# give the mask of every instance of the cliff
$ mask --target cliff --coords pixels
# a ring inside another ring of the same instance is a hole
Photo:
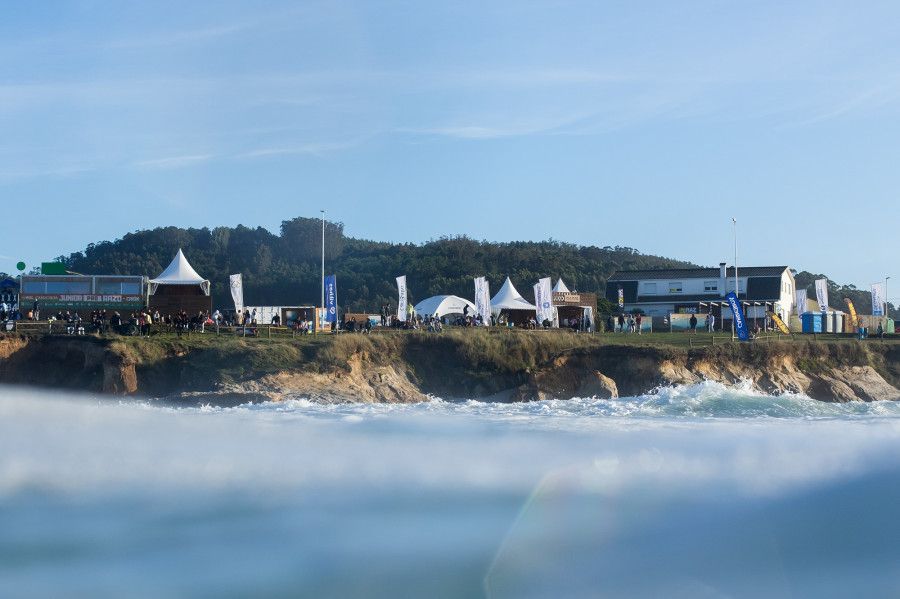
[[[51,336],[38,338],[7,336],[0,339],[0,382],[77,390],[110,395],[159,398],[178,403],[231,405],[253,401],[303,398],[321,402],[414,402],[427,400],[427,393],[447,398],[486,398],[520,401],[587,396],[613,397],[645,394],[660,386],[714,380],[729,384],[748,382],[765,393],[798,392],[826,402],[900,400],[900,346],[888,343],[856,341],[788,341],[746,344],[726,343],[699,348],[609,343],[617,338],[504,331],[463,331],[440,334],[347,335],[276,341],[196,336],[192,339],[135,339]]]

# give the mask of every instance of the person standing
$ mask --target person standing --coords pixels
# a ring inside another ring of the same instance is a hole
[[[642,325],[642,316],[640,313],[636,315],[635,320],[636,324],[637,334],[641,335]]]
[[[715,330],[715,317],[713,314],[709,313],[707,316],[707,322],[708,332],[712,334]]]
[[[691,333],[696,334],[697,319],[695,314],[691,314],[690,321],[689,319]]]

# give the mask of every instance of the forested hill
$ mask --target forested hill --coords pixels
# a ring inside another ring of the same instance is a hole
[[[579,246],[556,241],[495,243],[474,240],[463,236],[442,238],[419,245],[376,242],[344,236],[342,223],[326,222],[325,239],[325,274],[336,274],[340,309],[350,311],[376,311],[383,303],[397,304],[396,277],[405,274],[412,304],[436,294],[453,294],[468,298],[474,295],[473,277],[487,276],[493,293],[499,289],[507,275],[526,298],[532,297],[531,287],[540,277],[562,278],[570,289],[604,295],[605,280],[615,269],[690,268],[691,263],[642,254],[631,248]],[[279,236],[263,228],[251,229],[243,226],[190,229],[171,227],[129,233],[119,240],[88,245],[87,250],[60,257],[69,271],[85,274],[141,274],[155,277],[169,265],[180,247],[197,272],[211,281],[215,306],[222,307],[229,305],[228,275],[242,273],[246,305],[319,305],[321,292],[322,220],[299,217],[282,223]]]

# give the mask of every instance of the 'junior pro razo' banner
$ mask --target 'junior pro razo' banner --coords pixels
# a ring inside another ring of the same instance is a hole
[[[491,313],[490,304],[489,284],[485,277],[478,277],[474,279],[475,287],[475,295],[476,315],[481,315],[483,319],[484,324],[490,324]]]
[[[337,300],[335,275],[332,275],[325,278],[325,294],[326,322],[337,322]]]
[[[815,283],[817,298],[821,312],[828,312],[828,300],[827,279],[817,279]]]
[[[243,313],[243,299],[242,276],[241,274],[234,274],[230,276],[230,285],[231,293],[234,303],[236,313]]]
[[[749,336],[745,319],[742,308],[739,304],[735,293],[733,292],[727,294],[726,299],[733,313],[735,330],[740,341],[749,341]]]
[[[872,307],[872,315],[883,315],[884,302],[883,287],[883,283],[876,283],[871,285]]]
[[[407,319],[407,295],[406,276],[396,277],[399,295],[397,316],[399,321],[405,322]]]
[[[535,298],[537,310],[537,320],[539,324],[546,320],[553,321],[552,300],[552,286],[550,278],[542,278],[534,287]]]
[[[797,313],[798,317],[807,311],[807,305],[808,301],[807,294],[807,289],[801,290],[796,290],[796,305]]]

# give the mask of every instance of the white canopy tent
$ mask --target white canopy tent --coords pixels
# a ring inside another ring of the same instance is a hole
[[[475,303],[460,297],[452,295],[438,295],[423,300],[414,307],[416,313],[422,315],[430,315],[437,314],[440,316],[446,316],[450,314],[463,314],[465,306],[469,307],[468,314],[474,315],[476,311]]]
[[[571,292],[564,283],[561,278],[560,278],[555,286],[552,291],[555,292],[569,293]]]
[[[159,275],[155,278],[149,281],[149,294],[154,296],[159,285],[199,285],[204,295],[210,295],[210,281],[205,279],[199,275],[187,261],[181,249],[179,249],[175,257],[168,267]]]
[[[502,309],[512,310],[528,310],[536,312],[536,306],[526,301],[515,288],[508,276],[503,285],[496,295],[491,300],[491,311],[498,314]]]

